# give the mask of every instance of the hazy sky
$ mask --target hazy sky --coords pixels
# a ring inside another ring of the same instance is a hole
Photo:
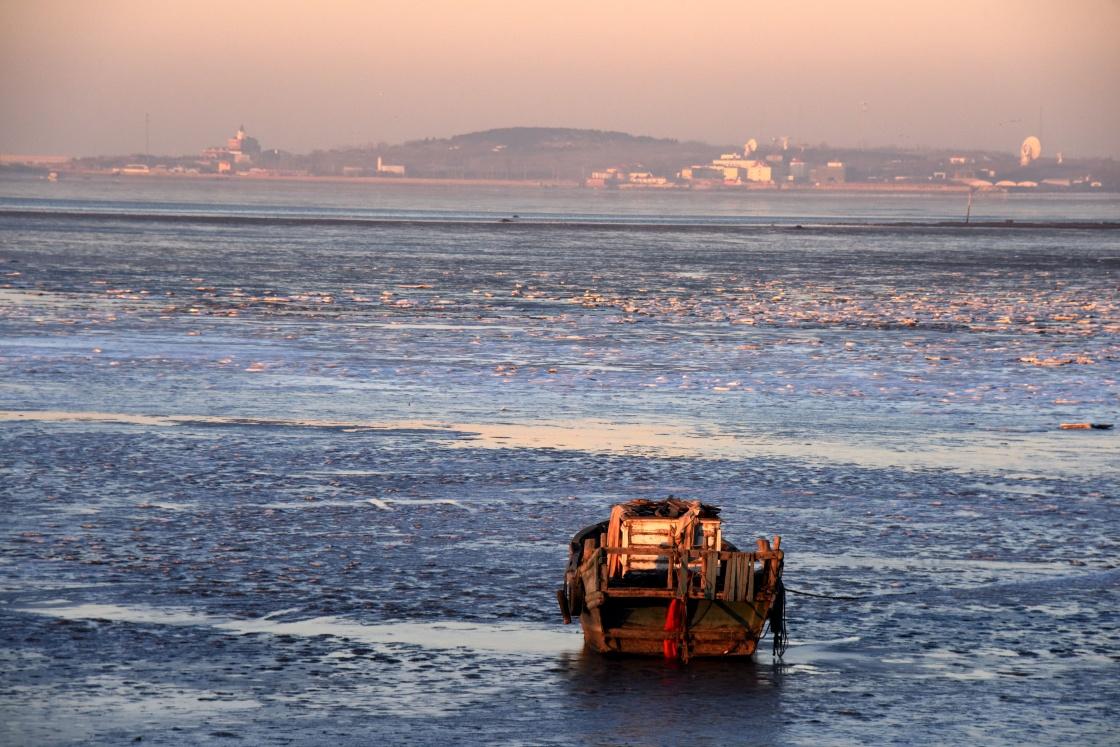
[[[617,0],[532,0],[266,1],[0,0],[0,153],[85,154],[143,152],[147,112],[153,153],[188,153],[225,141],[241,123],[266,146],[294,150],[450,135],[494,127],[525,125],[586,127],[723,143],[790,135],[794,140],[842,145],[929,145],[1014,151],[1027,134],[1041,134],[1045,153],[1120,156],[1120,0],[807,0],[800,2]]]

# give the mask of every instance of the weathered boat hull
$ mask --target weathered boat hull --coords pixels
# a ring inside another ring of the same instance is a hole
[[[717,509],[694,501],[686,503],[671,498],[662,502],[639,500],[614,506],[611,520],[587,527],[572,538],[564,585],[556,594],[565,623],[578,616],[588,648],[601,653],[661,656],[686,661],[694,657],[723,656],[752,656],[769,623],[774,633],[775,653],[780,656],[785,646],[783,560],[779,535],[771,541],[759,537],[756,549],[744,553],[723,539]]]
[[[667,599],[608,601],[593,610],[584,610],[579,617],[587,646],[598,653],[663,657],[667,641],[676,643],[685,658],[700,657],[752,656],[765,625],[768,605],[760,602],[731,602],[719,600],[690,600],[683,631],[665,631],[665,623],[669,608]]]

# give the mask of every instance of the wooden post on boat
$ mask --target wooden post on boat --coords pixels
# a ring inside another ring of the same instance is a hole
[[[767,583],[771,593],[775,593],[776,591],[781,571],[781,563],[779,562],[781,538],[780,535],[775,535],[773,545],[773,555],[767,562],[768,576]],[[770,543],[767,541],[767,549],[770,549]]]
[[[703,566],[703,574],[705,585],[705,597],[710,600],[715,599],[716,595],[719,569],[719,564],[718,551],[714,550],[705,551]]]
[[[561,610],[564,624],[570,624],[572,620],[569,607],[569,601],[564,588],[561,588],[556,591],[557,600]]]

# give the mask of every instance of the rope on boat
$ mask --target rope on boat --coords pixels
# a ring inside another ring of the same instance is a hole
[[[785,615],[786,591],[783,583],[779,578],[775,596],[768,619],[769,629],[773,633],[772,655],[778,658],[782,658],[787,648],[789,635]]]
[[[767,621],[767,632],[773,634],[772,655],[778,658],[782,658],[787,648],[789,635],[785,615],[786,595],[787,591],[794,594],[824,599],[848,601],[870,600],[911,595],[918,593],[913,591],[887,594],[863,595],[833,595],[810,592],[787,587],[779,578],[775,595]]]

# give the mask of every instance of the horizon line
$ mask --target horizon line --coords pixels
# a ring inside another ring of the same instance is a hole
[[[665,137],[604,128],[543,125],[511,125],[438,136],[415,137],[392,143],[385,143],[386,148],[400,147],[429,140],[440,141],[504,130],[565,130],[623,135],[633,138],[644,138],[681,144],[693,143],[715,149],[739,145],[731,143],[717,143],[691,138]],[[951,145],[914,144],[910,145],[887,144],[839,145],[824,140],[814,143],[791,143],[790,148],[865,152],[886,151],[914,152],[941,151],[960,153],[1015,155],[1018,149],[1003,150],[977,147],[958,147]],[[94,154],[54,153],[21,153],[0,151],[0,166],[12,163],[44,163],[87,158],[107,158],[127,156],[182,158],[195,152],[171,153],[151,153],[135,150],[128,152],[103,152]],[[380,150],[380,144],[368,141],[362,144],[350,143],[313,147],[305,151],[292,150],[276,147],[266,148],[296,155],[304,155],[319,151],[362,150]],[[1082,160],[1117,160],[1115,155],[1070,155],[1065,157]],[[211,146],[202,146],[199,151]]]

